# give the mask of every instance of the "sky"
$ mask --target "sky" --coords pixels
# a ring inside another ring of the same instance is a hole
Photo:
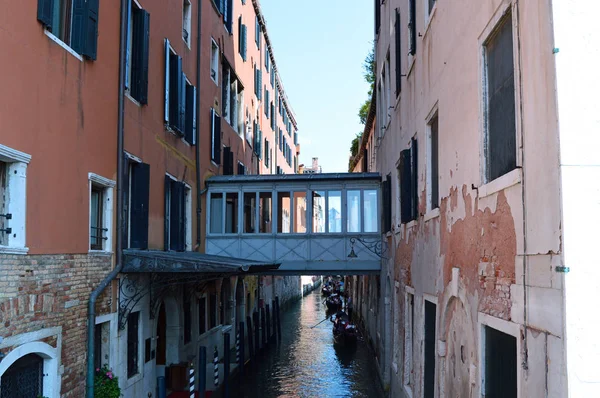
[[[268,34],[272,44],[279,75],[296,118],[301,149],[299,164],[311,165],[313,157],[317,157],[324,172],[347,172],[351,141],[363,128],[358,117],[358,110],[367,97],[369,87],[363,76],[363,63],[373,44],[373,10],[372,1],[358,0],[260,0],[261,8],[266,21]]]

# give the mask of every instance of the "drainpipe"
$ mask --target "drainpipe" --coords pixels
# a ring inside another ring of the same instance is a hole
[[[123,265],[122,258],[124,224],[123,219],[124,202],[123,198],[124,186],[124,144],[124,95],[127,24],[127,17],[129,0],[121,0],[120,27],[120,43],[118,89],[118,113],[117,136],[117,202],[116,206],[117,216],[116,245],[115,256],[116,254],[115,268],[107,275],[90,295],[88,306],[88,312],[87,333],[88,337],[87,358],[86,395],[87,398],[94,398],[94,377],[95,373],[94,364],[95,312],[95,305],[98,298],[107,286],[114,280],[121,270]]]
[[[202,211],[201,200],[202,191],[201,186],[200,140],[200,130],[201,108],[200,103],[201,81],[201,51],[202,37],[201,32],[202,4],[202,0],[197,0],[197,6],[198,10],[197,15],[197,43],[196,76],[197,74],[196,83],[197,87],[196,91],[197,95],[196,102],[196,148],[196,194],[197,198],[196,215],[196,221],[197,225],[196,232],[196,242],[198,249],[201,247],[201,213]]]

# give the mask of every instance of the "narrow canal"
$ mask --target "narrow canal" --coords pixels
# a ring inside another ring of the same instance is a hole
[[[259,364],[254,366],[232,391],[232,397],[263,398],[286,397],[359,397],[377,398],[383,396],[379,385],[375,362],[365,342],[360,339],[355,348],[333,346],[332,323],[327,320],[314,327],[326,317],[324,304],[319,288],[300,301],[287,308],[281,316],[282,326],[282,338],[279,344],[274,343],[259,359]]]

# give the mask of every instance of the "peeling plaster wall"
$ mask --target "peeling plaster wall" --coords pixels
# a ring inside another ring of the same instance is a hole
[[[375,126],[377,170],[383,175],[392,174],[393,230],[388,236],[390,262],[383,261],[381,279],[390,274],[394,276],[394,292],[390,296],[378,289],[382,297],[395,300],[393,316],[383,328],[394,325],[392,356],[380,365],[385,384],[391,387],[391,397],[406,394],[403,377],[404,357],[405,292],[414,289],[413,384],[412,396],[423,396],[424,298],[437,299],[436,397],[477,397],[482,393],[481,330],[485,324],[517,337],[518,393],[520,397],[567,397],[564,331],[563,274],[555,272],[555,267],[563,265],[559,141],[557,117],[552,11],[548,1],[495,0],[457,5],[450,2],[437,2],[431,16],[425,16],[426,1],[416,1],[417,51],[414,57],[406,56],[408,45],[408,29],[402,31],[401,54],[402,90],[398,98],[394,95],[395,75],[394,11],[399,8],[402,28],[408,26],[408,1],[390,0],[381,5],[381,29],[376,39],[377,77],[381,74],[389,50],[391,63],[391,102],[389,126]],[[489,183],[484,180],[483,119],[483,44],[507,10],[512,11],[517,131],[517,169]],[[418,139],[418,161],[419,218],[414,222],[400,225],[400,205],[397,167],[401,150],[408,148],[413,137]],[[439,213],[427,209],[427,117],[436,111],[439,119]],[[369,336],[385,334],[368,331]]]

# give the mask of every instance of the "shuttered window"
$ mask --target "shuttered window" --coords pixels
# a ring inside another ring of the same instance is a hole
[[[165,250],[179,251],[180,252],[185,250],[185,238],[186,234],[185,227],[186,223],[185,216],[185,192],[186,188],[184,183],[174,180],[170,176],[165,176],[165,227],[164,242]]]
[[[265,165],[267,168],[270,167],[270,149],[269,142],[266,138],[264,141],[264,151],[265,161]]]
[[[402,151],[400,155],[400,164],[398,169],[400,181],[401,222],[406,223],[417,219],[418,215],[418,175],[417,140],[413,138],[411,141],[411,148]]]
[[[176,133],[181,135],[185,135],[187,93],[186,92],[186,78],[182,69],[182,58],[176,54],[171,50],[169,40],[165,38],[165,120],[168,126]]]
[[[225,26],[228,32],[231,34],[233,33],[232,27],[233,25],[233,3],[232,5],[233,0],[220,0],[223,2],[224,6],[223,14]]]
[[[238,20],[238,46],[239,52],[243,60],[246,61],[247,59],[247,27],[242,22],[242,17],[240,16]]]
[[[63,42],[68,45],[76,52],[91,60],[95,60],[97,56],[98,21],[99,7],[99,0],[38,0],[37,19],[55,36]]]
[[[233,175],[234,160],[233,157],[234,157],[231,149],[231,147],[227,147],[227,146],[223,148],[223,175]]]
[[[133,312],[128,315],[127,324],[127,378],[131,378],[139,373],[139,312]]]
[[[128,65],[131,68],[129,86],[131,96],[141,104],[147,104],[148,96],[148,80],[149,46],[149,26],[150,16],[147,11],[136,7],[132,7],[131,30],[131,43],[129,44],[128,55],[129,60]]]
[[[258,49],[260,50],[261,46],[261,29],[258,16],[256,16],[255,23],[255,41]]]
[[[216,113],[214,109],[211,109],[210,113],[211,121],[211,159],[215,164],[219,165],[221,162],[221,117]]]
[[[401,79],[402,75],[401,70],[401,22],[399,9],[396,9],[395,14],[395,69],[396,91],[396,96],[400,95],[401,89]]]
[[[391,231],[392,219],[391,205],[392,201],[391,194],[391,174],[388,174],[383,182],[382,189],[383,212],[382,213],[382,225],[384,233]]]
[[[374,0],[375,18],[375,35],[377,36],[379,32],[380,28],[381,18],[381,11],[380,6],[381,0]]]
[[[275,111],[275,106],[272,100],[270,104],[271,122],[271,129],[274,131],[276,131],[276,121],[277,119]]]
[[[148,249],[149,200],[150,166],[144,163],[131,163],[130,170],[131,178],[130,193],[130,201],[129,228],[130,232],[129,243],[129,248],[138,249]]]
[[[197,136],[196,117],[196,105],[197,97],[196,88],[192,85],[186,82],[186,103],[185,110],[186,108],[185,119],[185,133],[184,137],[186,141],[191,145],[196,145]]]
[[[268,90],[267,89],[266,85],[264,86],[265,96],[265,102],[264,109],[266,117],[269,118],[269,114],[270,108],[269,103],[270,105],[270,94]]]
[[[516,129],[515,106],[514,71],[512,25],[512,19],[510,13],[501,20],[499,27],[492,34],[485,44],[487,88],[486,119],[487,134],[485,147],[486,163],[486,175],[487,181],[491,181],[515,169],[516,165]]]
[[[240,162],[238,162],[237,173],[239,175],[245,175],[246,173],[246,168],[244,164]]]
[[[409,32],[409,54],[414,55],[416,54],[417,39],[416,24],[416,0],[409,0],[409,26],[408,24]]]

